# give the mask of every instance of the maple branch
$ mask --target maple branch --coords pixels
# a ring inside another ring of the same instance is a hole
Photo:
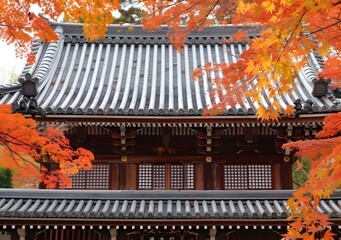
[[[3,142],[7,142],[18,145],[18,144],[27,146],[28,147],[33,147],[33,145],[23,141],[19,140],[18,137],[23,136],[25,135],[23,134],[24,135],[19,135],[15,137],[14,137],[7,133],[1,133],[0,136],[2,135],[12,139],[12,140],[2,137],[0,137],[0,140]],[[13,131],[17,130],[15,129],[11,130]]]
[[[333,7],[334,6],[338,6],[337,5],[341,4],[341,0],[334,2],[332,2]]]
[[[291,181],[298,187],[301,187],[302,185],[294,180]]]
[[[180,12],[175,16],[173,18],[169,19],[165,22],[163,24],[167,22],[169,22],[180,16],[184,13],[190,10],[199,4],[201,2],[198,2],[196,3]]]
[[[294,171],[297,172],[301,171],[302,172],[308,177],[310,175],[305,171],[306,170],[302,168],[302,169]]]
[[[185,1],[181,0],[177,2],[175,2],[167,6],[163,6],[157,7],[162,10],[163,9],[170,8],[179,4]]]
[[[277,59],[274,67],[272,72],[274,72],[278,63],[283,55],[285,51],[285,50],[293,36],[298,27],[301,23],[305,14],[307,13],[307,9],[305,9],[295,26],[293,30],[291,32],[280,53]]]
[[[324,30],[331,27],[339,24],[340,22],[341,24],[341,20],[340,20],[336,22],[327,26],[321,28],[314,31],[310,32],[310,34],[313,34]]]
[[[23,47],[19,40],[15,35],[12,30],[12,28],[25,29],[31,29],[32,27],[23,26],[9,25],[5,23],[7,22],[1,21],[1,22],[5,24],[0,24],[0,27],[7,27],[11,36],[12,36],[15,41],[19,47],[20,48],[24,50],[25,50],[25,49],[24,45]]]
[[[15,40],[15,42],[18,44],[19,48],[26,50],[25,49],[22,45],[19,40],[12,31],[12,30],[9,26],[8,29],[10,33]]]
[[[19,39],[16,37],[11,28],[12,27],[8,27],[9,32],[12,36],[19,47],[20,48],[24,50],[25,50],[25,47],[21,44]]]
[[[16,165],[21,168],[26,168],[22,166],[14,159],[16,159],[15,155],[25,162],[31,165],[38,170],[40,169],[30,161],[25,158],[18,153],[13,149],[5,142],[2,143],[5,148],[9,150],[9,154],[10,153],[12,157],[15,161]],[[33,161],[37,162],[34,160],[33,160]]]
[[[217,6],[219,2],[219,0],[217,0],[214,5],[210,8],[209,9],[209,10],[201,19],[197,25],[197,26],[194,30],[194,31],[198,29],[205,20],[205,19],[209,18],[208,17]]]
[[[307,12],[307,9],[305,9],[298,21],[294,28],[290,34],[289,37],[283,47],[283,50],[281,52],[278,60],[280,59],[283,54],[286,47],[288,46],[290,39],[292,39],[293,36],[298,27],[302,22],[304,16]]]
[[[21,7],[21,9],[24,13],[30,17],[30,13],[25,9],[23,7],[18,1],[19,0],[15,0],[15,1],[18,5],[20,9]]]
[[[5,22],[4,24],[0,24],[0,27],[14,28],[23,29],[32,29],[32,27],[23,26],[15,25],[7,25]]]
[[[15,0],[15,1],[22,10],[28,17],[30,21],[34,20],[32,21],[37,24],[37,27],[38,25],[40,29],[49,35],[53,38],[53,36],[47,31],[46,30],[35,18],[32,18],[32,16],[31,12],[30,12],[25,9],[24,8],[18,1],[19,0]],[[30,27],[33,29],[36,29],[32,27]]]

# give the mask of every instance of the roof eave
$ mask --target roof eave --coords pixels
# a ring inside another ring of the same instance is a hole
[[[217,116],[149,116],[129,116],[123,115],[119,116],[109,115],[48,115],[45,117],[41,117],[37,116],[35,119],[41,122],[49,122],[60,121],[72,123],[113,123],[132,124],[136,123],[147,124],[186,124],[197,123],[202,124],[237,123],[248,123],[269,124],[274,125],[284,123],[316,123],[323,122],[323,119],[330,113],[322,113],[320,114],[308,114],[302,115],[298,118],[292,117],[285,117],[281,118],[277,121],[262,121],[253,115]]]

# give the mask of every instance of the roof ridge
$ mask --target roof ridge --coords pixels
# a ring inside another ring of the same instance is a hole
[[[232,37],[235,33],[241,29],[244,29],[248,33],[250,37],[254,37],[258,36],[260,31],[260,27],[252,25],[248,26],[234,25],[215,25],[191,32],[188,37]],[[162,26],[158,29],[154,31],[150,31],[146,29],[141,25],[122,25],[112,24],[108,25],[108,29],[106,33],[106,38],[113,36],[129,36],[133,37],[137,35],[142,36],[146,36],[155,37],[159,36],[166,37],[168,33],[173,32],[170,28],[166,26]],[[83,31],[83,24],[79,23],[55,22],[49,21],[49,23],[53,28],[62,27],[65,35],[84,36]]]

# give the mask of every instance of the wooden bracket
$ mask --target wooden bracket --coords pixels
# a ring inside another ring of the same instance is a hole
[[[122,125],[118,128],[115,128],[111,129],[111,133],[113,149],[114,153],[124,156],[135,152],[136,138],[136,132],[140,129],[136,128],[126,128],[126,126]]]
[[[218,128],[214,128],[210,126],[205,127],[207,128],[197,129],[197,152],[206,155],[211,155],[217,153],[218,151],[217,147],[221,145],[220,144],[219,139],[221,138],[223,131],[223,129]]]

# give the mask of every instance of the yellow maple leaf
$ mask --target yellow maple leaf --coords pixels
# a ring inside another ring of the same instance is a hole
[[[330,50],[330,46],[328,42],[322,39],[321,41],[320,39],[320,45],[318,49],[317,50],[322,56],[326,56],[329,52]]]
[[[296,111],[294,107],[292,105],[288,105],[284,111],[284,115],[288,116],[292,116],[295,115],[295,111]]]
[[[273,109],[277,109],[275,110],[280,111],[281,110],[280,105],[278,101],[273,101],[272,104]]]
[[[270,119],[270,113],[262,106],[260,106],[257,110],[256,114],[258,119],[261,119],[262,123],[264,121],[269,121]]]
[[[265,1],[263,2],[262,3],[262,7],[265,8],[266,11],[272,13],[276,8],[274,4],[275,3],[273,3],[269,1]]]
[[[245,70],[246,73],[250,73],[254,72],[255,67],[253,62],[254,61],[250,60],[247,62],[247,66]]]
[[[261,101],[261,97],[259,93],[257,92],[251,91],[249,91],[245,93],[246,97],[250,97],[253,103],[255,102],[259,102]]]

